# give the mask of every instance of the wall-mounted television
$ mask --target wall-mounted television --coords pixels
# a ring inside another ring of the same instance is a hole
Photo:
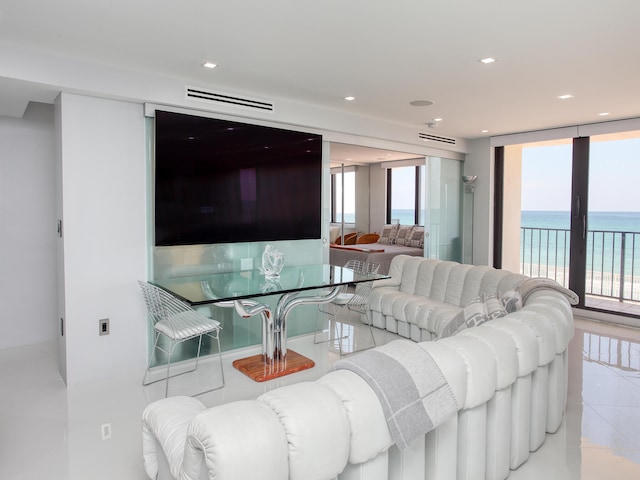
[[[321,235],[321,201],[322,139],[321,135],[218,119],[156,110],[155,115],[155,245],[161,246],[310,239],[319,239]]]

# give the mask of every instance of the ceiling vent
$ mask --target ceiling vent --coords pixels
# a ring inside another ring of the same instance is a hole
[[[430,141],[449,144],[454,146],[456,143],[456,139],[420,132],[419,132],[417,137],[421,140],[426,141]]]
[[[233,106],[262,111],[274,112],[274,104],[268,101],[219,92],[214,91],[203,88],[186,86],[186,98],[211,104]]]

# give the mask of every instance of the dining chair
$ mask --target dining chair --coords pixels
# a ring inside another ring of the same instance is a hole
[[[366,233],[357,238],[356,243],[357,244],[372,244],[378,242],[380,235],[376,233]]]
[[[357,236],[357,232],[352,232],[344,235],[344,240],[341,236],[336,239],[335,244],[338,245],[354,245],[356,244]]]
[[[154,334],[154,344],[149,357],[148,367],[143,378],[143,386],[165,380],[165,397],[168,396],[169,379],[187,373],[197,370],[202,344],[202,337],[206,335],[217,341],[221,378],[222,384],[217,387],[196,393],[192,396],[204,394],[224,387],[225,383],[219,336],[221,329],[220,322],[200,314],[191,307],[166,291],[145,281],[137,281],[141,290],[147,307],[149,319],[153,326]],[[171,375],[172,356],[177,345],[198,337],[198,348],[194,368]],[[158,351],[164,353],[167,357],[166,375],[162,378],[150,380],[153,354]],[[163,336],[168,340],[168,347],[162,346],[159,340]]]
[[[329,330],[338,331],[338,310],[347,311],[347,316],[344,322],[340,322],[339,327],[339,335],[335,338],[339,341],[340,355],[345,354],[342,344],[343,339],[350,338],[353,340],[355,348],[350,350],[349,353],[375,347],[376,344],[371,323],[366,321],[372,341],[372,345],[365,348],[358,348],[355,337],[357,324],[351,325],[349,321],[351,312],[353,311],[366,316],[366,308],[369,302],[370,295],[373,287],[374,280],[357,283],[355,287],[347,285],[343,287],[343,291],[333,300],[327,304],[327,310],[323,309],[323,303],[318,306],[318,313],[326,314],[330,316],[329,325]],[[350,269],[359,274],[376,274],[379,268],[379,264],[357,260],[349,260],[343,267]],[[331,335],[326,339],[319,340],[318,335],[320,315],[316,316],[316,330],[314,338],[314,343],[319,343],[331,340]],[[346,322],[351,328],[351,335],[344,333],[344,328]]]

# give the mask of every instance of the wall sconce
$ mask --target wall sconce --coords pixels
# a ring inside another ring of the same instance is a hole
[[[464,184],[463,209],[462,249],[462,262],[468,264],[473,264],[473,235],[474,213],[474,199],[475,181],[479,178],[475,175],[463,175],[462,178]]]
[[[465,193],[472,193],[473,195],[475,188],[475,182],[478,178],[477,175],[463,175],[462,178],[465,188]]]

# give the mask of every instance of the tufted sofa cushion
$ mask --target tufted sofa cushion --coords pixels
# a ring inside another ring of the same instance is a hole
[[[160,448],[169,466],[172,475],[177,478],[182,467],[184,456],[184,450],[189,424],[196,415],[205,410],[204,405],[196,399],[189,397],[174,397],[150,403],[144,411],[142,421],[144,460],[144,467],[147,474],[150,478],[157,478],[159,468],[157,460]]]
[[[289,480],[308,480],[334,478],[344,469],[348,459],[351,433],[348,417],[339,396],[328,387],[317,382],[303,382],[273,390],[258,397],[258,401],[267,405],[274,411],[284,428],[288,444],[289,472]]]
[[[477,299],[495,296],[514,288],[528,277],[484,266],[465,265],[456,262],[399,255],[392,260],[389,272],[391,278],[382,282],[376,282],[372,293],[367,316],[373,325],[403,334],[399,329],[398,322],[407,331],[420,331],[426,332],[413,340],[427,340],[437,338],[449,322],[467,306]]]
[[[270,480],[287,480],[289,476],[289,468],[287,454],[287,437],[276,413],[266,405],[256,401],[239,401],[222,405],[214,409],[208,409],[194,417],[189,426],[189,433],[186,445],[184,466],[181,477],[175,476],[183,480],[198,480],[203,477],[202,464],[198,459],[203,455],[206,471],[215,471],[219,478],[260,478],[263,472],[268,471]],[[251,455],[247,455],[246,451],[252,451]]]
[[[349,461],[354,464],[361,463],[374,458],[381,453],[386,451],[394,442],[386,425],[384,413],[375,393],[360,376],[350,370],[336,370],[329,373],[320,378],[318,382],[332,389],[341,400],[347,413],[351,431]]]

